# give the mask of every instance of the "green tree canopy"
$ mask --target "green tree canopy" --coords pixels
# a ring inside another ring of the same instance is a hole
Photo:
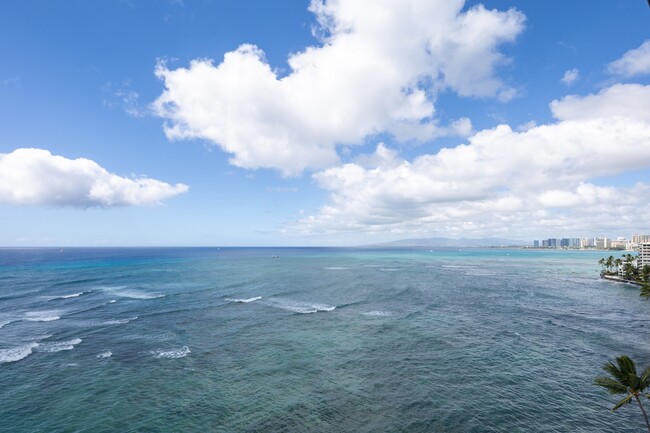
[[[613,411],[628,404],[634,399],[638,404],[643,414],[648,431],[650,432],[650,423],[646,412],[640,400],[640,395],[650,399],[650,396],[642,393],[650,386],[650,367],[645,369],[641,375],[638,375],[634,361],[626,355],[622,355],[616,358],[616,364],[610,361],[602,367],[610,376],[597,376],[594,380],[594,385],[604,387],[610,394],[619,395],[626,395],[623,399],[616,403],[612,410]]]

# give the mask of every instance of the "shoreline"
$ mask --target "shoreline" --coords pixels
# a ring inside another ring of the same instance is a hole
[[[601,273],[600,277],[607,280],[622,283],[631,284],[639,286],[642,286],[642,284],[636,281],[630,280],[628,280],[616,275],[609,275],[603,274]]]

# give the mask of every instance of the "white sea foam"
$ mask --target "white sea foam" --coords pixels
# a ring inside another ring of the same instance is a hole
[[[331,267],[325,267],[322,269],[327,270],[346,270],[350,268],[345,267],[341,267],[333,266]]]
[[[112,352],[110,351],[106,351],[97,355],[96,357],[102,359],[109,358],[112,356]]]
[[[164,358],[167,359],[173,359],[182,358],[188,355],[192,351],[186,346],[181,347],[183,348],[178,349],[174,349],[168,350],[158,349],[150,352],[155,358],[160,359]]]
[[[51,311],[45,311],[25,312],[24,320],[28,321],[41,322],[45,322],[54,321],[60,319],[60,311],[55,311],[49,310]]]
[[[74,293],[65,295],[53,296],[48,298],[48,300],[67,299],[78,297],[88,292],[77,292],[79,293]]]
[[[115,303],[118,302],[114,299],[110,300],[106,303],[109,304]]]
[[[129,298],[134,299],[152,299],[164,297],[165,295],[156,293],[152,293],[141,290],[135,289],[128,289],[127,286],[102,286],[97,288],[99,288],[112,294],[116,296]]]
[[[134,299],[139,299],[143,300],[159,298],[163,297],[166,295],[151,293],[137,290],[129,289],[127,290],[122,290],[113,292],[116,296],[129,298]]]
[[[362,315],[372,317],[386,317],[391,315],[392,314],[388,311],[374,310],[376,311],[373,311],[363,312]]]
[[[78,297],[85,293],[86,292],[80,292],[76,293],[65,295],[60,296],[61,299],[66,299],[71,298]]]
[[[257,297],[248,298],[246,299],[230,298],[226,299],[229,301],[239,303],[248,303],[253,302],[259,300],[263,299],[262,298],[261,296],[257,296]]]
[[[0,363],[9,363],[18,361],[24,359],[32,353],[33,349],[40,345],[37,343],[33,342],[28,344],[15,347],[7,349],[0,350]]]
[[[398,268],[381,268],[378,270],[385,272],[394,272],[399,271],[402,269]]]
[[[326,304],[314,303],[310,303],[295,301],[279,301],[277,302],[272,302],[270,305],[289,311],[301,314],[309,314],[319,312],[329,312],[335,310],[337,306],[331,306]]]
[[[105,325],[112,325],[125,324],[138,318],[138,316],[134,316],[134,317],[122,319],[115,319],[103,322],[102,324]]]
[[[38,348],[39,351],[48,352],[56,352],[69,350],[73,350],[75,345],[77,345],[83,341],[79,338],[76,338],[68,341],[54,342],[49,342],[41,343]]]

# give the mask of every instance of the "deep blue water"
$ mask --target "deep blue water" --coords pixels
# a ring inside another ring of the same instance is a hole
[[[13,432],[527,432],[640,432],[645,427],[637,407],[629,406],[612,413],[614,398],[590,384],[604,362],[625,353],[642,365],[650,365],[650,303],[640,300],[636,287],[599,280],[597,261],[605,252],[482,249],[399,250],[229,248],[197,249],[0,249],[0,431]]]

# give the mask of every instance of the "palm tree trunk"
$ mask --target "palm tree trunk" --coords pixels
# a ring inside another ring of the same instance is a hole
[[[644,416],[645,421],[649,432],[650,432],[650,422],[649,422],[647,414],[638,396],[639,395],[635,395],[635,398],[639,405],[642,412]]]

